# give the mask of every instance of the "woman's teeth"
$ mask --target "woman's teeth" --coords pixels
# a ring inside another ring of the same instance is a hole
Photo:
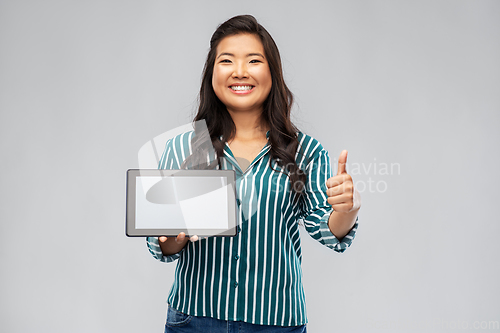
[[[231,89],[237,91],[247,91],[252,89],[254,87],[252,86],[231,86]]]

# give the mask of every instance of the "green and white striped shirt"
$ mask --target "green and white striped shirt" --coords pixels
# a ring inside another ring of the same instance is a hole
[[[295,156],[297,164],[308,175],[301,201],[294,203],[295,193],[291,191],[289,177],[281,173],[282,169],[273,159],[272,166],[276,171],[269,167],[270,147],[268,143],[243,173],[226,142],[221,169],[235,170],[239,226],[237,235],[233,237],[211,237],[187,244],[178,254],[163,256],[156,237],[147,237],[147,244],[150,252],[157,259],[164,262],[178,260],[173,284],[168,297],[168,302],[173,308],[190,315],[211,317],[224,320],[241,321],[263,325],[296,326],[307,323],[305,298],[302,281],[301,258],[301,244],[299,234],[299,223],[301,219],[307,232],[320,243],[338,252],[343,252],[352,242],[358,225],[357,221],[351,231],[340,241],[330,232],[327,222],[333,209],[327,201],[326,180],[332,176],[329,154],[316,139],[299,132],[298,137],[302,151]],[[179,169],[183,161],[192,153],[191,142],[194,130],[179,135],[167,141],[160,163],[159,169]]]

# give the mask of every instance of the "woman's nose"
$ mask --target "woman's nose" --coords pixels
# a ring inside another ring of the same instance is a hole
[[[247,67],[246,64],[242,63],[240,64],[236,64],[235,67],[234,71],[232,75],[233,78],[241,78],[248,77]]]

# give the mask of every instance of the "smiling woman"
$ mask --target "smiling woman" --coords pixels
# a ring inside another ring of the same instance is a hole
[[[236,137],[227,141],[241,168],[244,172],[268,141],[264,134],[268,129],[266,124],[259,124],[263,110],[263,104],[269,95],[272,84],[272,78],[268,63],[265,57],[262,43],[256,35],[245,33],[227,37],[222,40],[217,47],[217,56],[214,66],[212,85],[215,93],[219,99],[226,107],[236,125]],[[255,127],[259,131],[254,131]]]
[[[194,119],[195,130],[169,139],[158,168],[165,169],[184,169],[194,165],[198,168],[235,170],[239,229],[235,237],[209,237],[198,240],[197,236],[185,237],[184,232],[175,237],[148,237],[147,242],[151,255],[163,262],[177,261],[174,284],[168,298],[168,311],[165,332],[230,332],[243,330],[250,332],[305,332],[307,320],[301,268],[301,251],[298,221],[302,220],[307,232],[320,243],[338,252],[343,252],[351,243],[357,229],[357,213],[360,206],[354,203],[354,189],[351,178],[345,170],[347,155],[344,151],[339,159],[339,174],[332,177],[328,153],[317,140],[299,131],[289,119],[293,96],[284,81],[279,51],[271,36],[251,15],[233,17],[219,26],[213,35],[203,73],[198,113]],[[210,138],[199,135],[196,124],[200,119],[206,122]],[[207,142],[215,148],[216,158],[213,164],[209,162]]]
[[[258,37],[252,34],[239,34],[224,38],[217,47],[217,54],[212,81],[213,88],[217,96],[227,108],[227,110],[233,118],[239,112],[245,112],[251,115],[245,115],[245,117],[252,115],[256,119],[260,118],[263,111],[263,105],[270,92],[272,84],[272,79],[268,63],[264,55],[263,45]]]
[[[280,167],[289,171],[290,188],[297,194],[296,201],[301,196],[303,184],[307,180],[295,161],[295,154],[299,152],[298,130],[291,121],[290,115],[293,97],[284,80],[280,54],[276,44],[267,30],[250,15],[240,15],[232,18],[220,25],[213,34],[210,43],[210,47],[204,67],[200,92],[200,102],[198,113],[193,121],[205,120],[212,144],[217,154],[217,163],[221,169],[226,144],[237,151],[232,151],[235,158],[249,165],[253,161],[252,156],[256,156],[255,152],[268,142],[270,143],[270,154]],[[233,88],[229,86],[244,83],[260,87],[247,95],[233,95],[235,90],[244,88]],[[199,148],[207,142],[204,137],[194,136],[192,141],[193,151],[207,151]],[[206,156],[193,154],[187,158],[183,165],[200,165],[199,160]],[[215,165],[207,165],[210,170]],[[235,99],[242,96],[241,100]]]

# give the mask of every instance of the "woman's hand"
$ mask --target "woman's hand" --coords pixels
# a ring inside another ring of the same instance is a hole
[[[190,237],[186,237],[185,233],[181,232],[175,237],[171,237],[161,236],[158,238],[160,246],[164,255],[170,255],[175,254],[181,251],[187,243],[188,241],[195,242],[200,238],[196,235]]]
[[[337,175],[332,177],[327,180],[327,189],[326,193],[328,197],[328,202],[336,212],[345,213],[351,212],[360,208],[360,199],[359,194],[356,190],[353,183],[352,178],[346,171],[347,154],[348,154],[347,150],[343,150],[339,157]]]
[[[358,211],[361,205],[360,195],[355,188],[351,176],[346,172],[347,150],[341,152],[339,159],[337,175],[328,179],[327,182],[327,189],[328,203],[331,204],[334,210],[330,215],[328,222],[329,229],[337,239],[341,240],[352,228],[355,223]]]

